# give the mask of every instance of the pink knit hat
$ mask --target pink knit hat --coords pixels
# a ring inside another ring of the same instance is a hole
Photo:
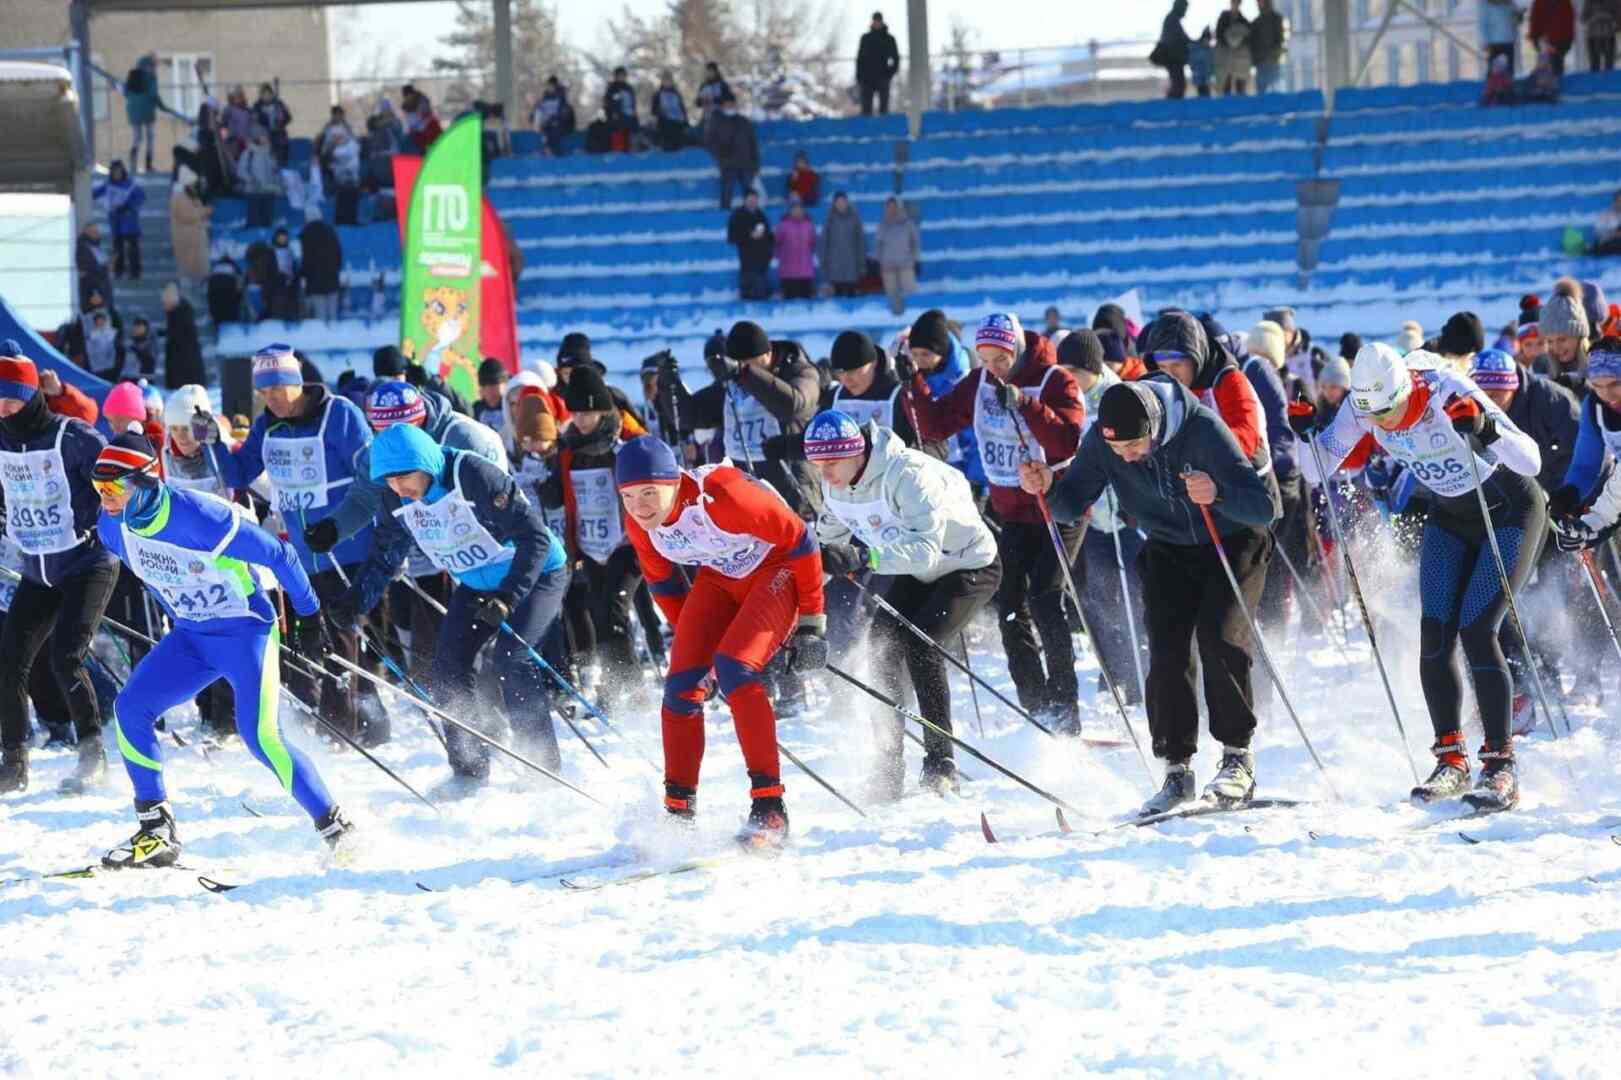
[[[108,393],[102,405],[102,414],[141,419],[145,419],[147,412],[141,387],[134,382],[126,381],[117,384]]]

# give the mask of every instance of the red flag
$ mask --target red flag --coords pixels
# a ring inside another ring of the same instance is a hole
[[[483,265],[481,279],[479,344],[483,357],[500,359],[512,375],[519,371],[519,353],[515,304],[516,293],[507,232],[488,198],[484,196],[482,202],[482,240]],[[413,186],[423,163],[420,156],[398,154],[392,158],[398,220],[403,251],[405,230]]]

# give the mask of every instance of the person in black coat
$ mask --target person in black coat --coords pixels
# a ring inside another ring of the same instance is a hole
[[[194,309],[180,294],[178,284],[171,282],[165,285],[162,296],[163,304],[166,314],[165,353],[165,386],[172,390],[188,385],[208,385],[206,377]]]
[[[889,31],[880,12],[874,12],[869,29],[860,40],[856,65],[856,78],[860,91],[862,116],[872,115],[874,96],[878,102],[878,114],[888,114],[890,83],[899,68],[900,60],[897,43]]]
[[[727,228],[727,240],[738,249],[740,295],[743,300],[768,299],[771,294],[769,271],[774,252],[774,236],[768,220],[759,207],[759,197],[755,191],[750,190],[746,193],[743,207],[731,213]]]
[[[342,245],[336,230],[321,217],[318,209],[312,208],[306,224],[299,235],[302,257],[300,268],[305,294],[311,301],[315,316],[331,322],[337,318],[341,293]]]
[[[1184,98],[1186,91],[1186,69],[1191,43],[1181,21],[1188,11],[1188,0],[1173,0],[1171,8],[1163,22],[1161,35],[1149,61],[1167,70],[1169,81],[1166,97],[1176,99]]]

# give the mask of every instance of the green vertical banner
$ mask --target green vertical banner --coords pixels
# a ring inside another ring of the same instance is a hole
[[[457,121],[429,147],[414,185],[404,231],[401,306],[401,351],[409,360],[438,375],[469,400],[477,396],[477,368],[481,359],[479,347],[481,274],[482,132],[480,116],[476,112]]]

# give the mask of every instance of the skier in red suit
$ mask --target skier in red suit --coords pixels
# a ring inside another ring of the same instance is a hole
[[[692,473],[681,469],[671,448],[651,435],[627,441],[616,455],[615,480],[627,514],[626,529],[655,600],[675,630],[662,710],[667,811],[684,819],[693,816],[704,745],[703,684],[711,670],[730,707],[751,783],[752,808],[740,841],[749,847],[772,848],[786,841],[789,823],[783,802],[775,717],[760,672],[779,649],[787,647],[787,662],[797,671],[819,670],[827,664],[822,563],[814,533],[772,488],[727,464],[705,466]],[[680,566],[698,566],[690,588]]]

